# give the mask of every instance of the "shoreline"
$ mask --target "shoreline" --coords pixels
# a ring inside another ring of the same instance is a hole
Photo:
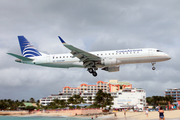
[[[124,116],[124,112],[116,112],[117,116],[118,117],[114,117],[114,114],[103,115],[99,115],[98,118],[98,119],[107,120],[125,119],[132,120],[155,120],[159,119],[159,113],[157,111],[153,111],[148,113],[148,118],[145,114],[145,112],[126,112],[126,117]],[[1,116],[5,116],[22,117],[40,116],[47,117],[67,117],[84,118],[91,118],[92,116],[86,116],[82,115],[84,116],[78,115],[79,116],[71,115],[73,114],[66,112],[68,113],[59,112],[55,113],[51,112],[45,113],[38,112],[30,114],[23,115],[25,114],[20,115],[22,114],[2,115],[0,115]],[[166,120],[180,120],[180,110],[174,110],[170,111],[165,111],[164,114]],[[95,115],[93,115],[93,119],[94,117],[95,119]],[[14,110],[13,112],[15,112]],[[10,114],[10,111],[9,112]]]

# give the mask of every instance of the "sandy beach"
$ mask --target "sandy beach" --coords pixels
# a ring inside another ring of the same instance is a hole
[[[126,113],[126,117],[125,117],[123,112],[118,112],[116,113],[117,115],[116,119],[114,116],[115,115],[109,115],[111,116],[110,119],[108,118],[107,120],[117,120],[115,119],[121,120],[159,120],[159,113],[156,111],[152,111],[154,112],[149,112],[148,114],[148,118],[145,114],[145,112],[128,112]],[[180,120],[180,110],[174,110],[172,111],[166,111],[164,112],[165,118],[165,120]]]
[[[117,116],[118,117],[114,117],[114,114],[106,115],[102,115],[98,116],[98,119],[105,120],[117,120],[115,119],[122,120],[159,120],[159,113],[157,111],[153,111],[148,113],[148,118],[145,114],[145,112],[126,112],[126,117],[125,117],[123,112],[116,112]],[[89,118],[87,117],[91,118],[92,116],[76,116],[73,114],[66,112],[67,113],[60,112],[54,113],[56,112],[50,112],[46,113],[40,112],[35,112],[37,113],[22,115],[18,115],[16,114],[11,116],[54,116],[75,117],[80,117],[83,118],[81,117]],[[180,110],[174,110],[172,111],[166,111],[164,112],[165,118],[167,120],[180,120]],[[92,117],[96,118],[95,117],[95,116]]]

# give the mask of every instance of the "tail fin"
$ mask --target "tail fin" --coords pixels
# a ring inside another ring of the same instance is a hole
[[[31,44],[30,43],[24,36],[18,36],[20,46],[22,55],[25,57],[29,57],[42,56],[38,50]]]

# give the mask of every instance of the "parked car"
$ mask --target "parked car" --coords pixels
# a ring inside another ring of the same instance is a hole
[[[150,112],[155,111],[155,109],[149,108],[148,111]]]
[[[134,112],[133,109],[130,109],[129,112]]]
[[[141,109],[139,109],[138,112],[143,112],[143,110]]]

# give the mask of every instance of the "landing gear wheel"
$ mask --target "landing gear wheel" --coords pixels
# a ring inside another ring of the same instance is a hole
[[[93,73],[95,71],[91,68],[88,68],[89,73]]]
[[[92,74],[95,78],[97,76],[97,72],[93,72]]]
[[[152,66],[152,70],[153,70],[157,69],[153,66],[157,63],[155,62],[153,62],[151,63],[153,67]]]
[[[97,76],[97,72],[95,70],[97,69],[93,68],[95,69],[91,68],[88,68],[87,71],[93,75],[95,78]]]

